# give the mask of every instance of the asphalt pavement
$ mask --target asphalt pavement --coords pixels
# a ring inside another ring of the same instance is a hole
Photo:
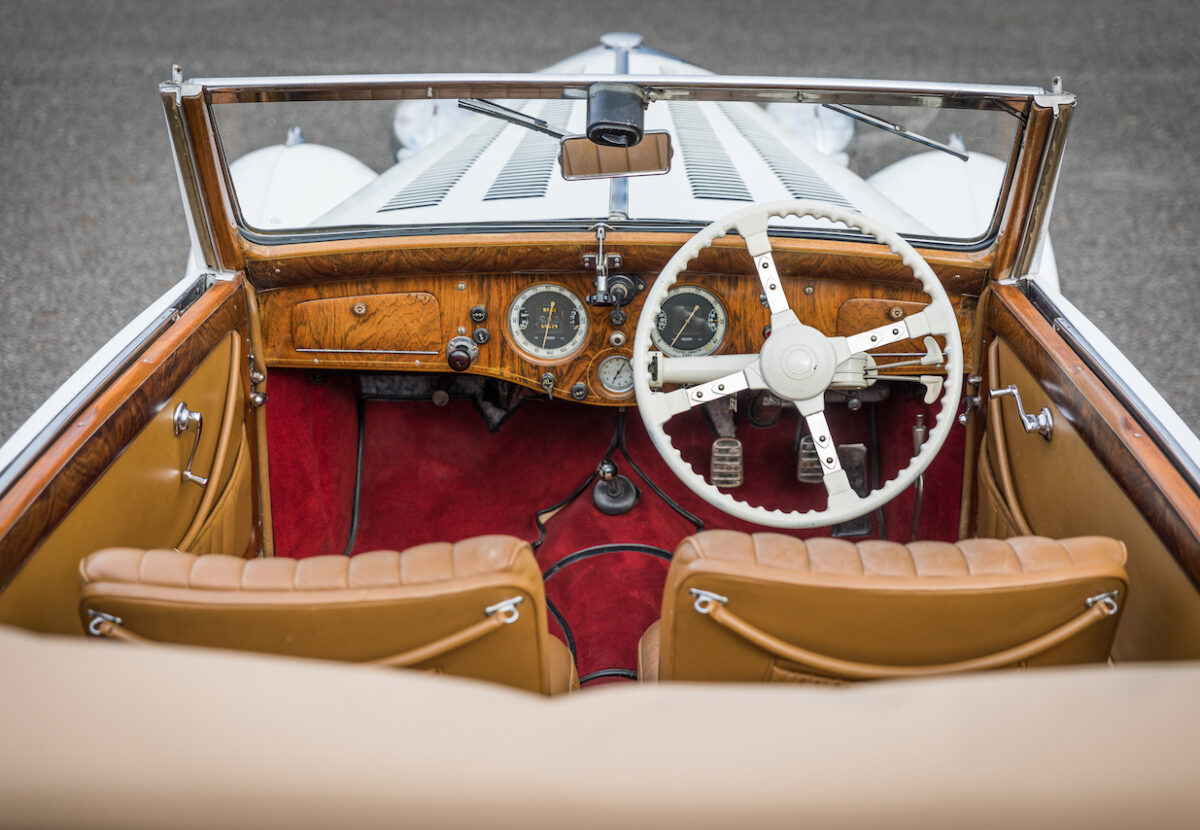
[[[0,0],[0,343],[0,443],[95,350],[182,275],[188,239],[156,87],[178,62],[188,76],[450,71],[531,71],[595,44],[606,31],[639,31],[649,45],[722,73],[882,78],[1043,85],[1057,74],[1079,98],[1051,226],[1064,291],[1136,363],[1194,430],[1200,431],[1200,364],[1195,353],[1200,312],[1197,243],[1200,239],[1200,10],[1187,2],[912,2],[671,2],[496,2],[365,0],[358,2],[17,2]]]

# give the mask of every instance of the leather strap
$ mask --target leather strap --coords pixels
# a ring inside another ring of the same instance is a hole
[[[1020,645],[981,657],[941,664],[917,666],[892,666],[849,661],[827,656],[789,644],[750,624],[719,603],[709,603],[708,614],[714,621],[766,651],[782,659],[841,677],[862,680],[883,679],[995,669],[1013,665],[1044,652],[1076,635],[1111,614],[1102,604],[1095,604],[1082,613],[1046,634]]]
[[[479,622],[427,644],[393,656],[365,662],[364,664],[388,667],[409,667],[441,655],[474,641],[506,624],[504,617],[499,614],[492,614]]]
[[[504,614],[495,613],[478,622],[451,634],[416,648],[391,656],[361,662],[360,665],[401,668],[414,666],[447,653],[474,641],[506,624]],[[134,633],[109,619],[98,618],[89,629],[98,635],[128,643],[151,644],[155,642]]]

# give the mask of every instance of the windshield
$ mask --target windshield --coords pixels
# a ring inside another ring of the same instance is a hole
[[[527,99],[471,96],[466,110],[455,96],[405,100],[294,100],[212,104],[244,231],[260,239],[320,230],[336,236],[367,232],[444,232],[447,228],[510,229],[534,226],[588,227],[598,222],[628,222],[646,228],[702,225],[747,204],[785,199],[817,199],[848,207],[875,218],[910,237],[957,245],[981,243],[991,237],[1021,121],[1010,108],[963,100],[894,96],[901,104],[881,104],[888,96],[875,94],[867,104],[847,95],[847,104],[768,101],[756,90],[724,90],[717,100],[686,100],[686,93],[648,94],[643,113],[645,130],[670,134],[670,168],[662,174],[604,179],[566,180],[560,167],[560,136],[582,136],[589,128],[589,103],[578,89],[564,88],[558,97]],[[846,232],[809,219],[790,221],[818,232]]]

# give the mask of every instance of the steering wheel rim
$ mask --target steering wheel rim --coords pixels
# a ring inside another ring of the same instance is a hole
[[[961,338],[954,309],[933,270],[906,240],[877,221],[837,205],[814,200],[787,200],[749,206],[720,218],[696,234],[675,253],[646,295],[634,339],[632,365],[637,406],[655,447],[674,474],[695,494],[727,514],[753,523],[777,528],[810,528],[831,525],[861,516],[887,503],[916,481],[943,446],[951,430],[961,395],[963,369]],[[750,388],[764,388],[796,404],[817,442],[833,451],[820,455],[829,501],[825,509],[800,512],[768,508],[744,502],[710,484],[683,459],[663,427],[672,416],[709,400]],[[939,407],[925,444],[896,476],[862,498],[849,488],[824,417],[823,397],[839,367],[870,349],[925,335],[927,347],[933,346],[932,335],[944,336],[944,371]],[[931,301],[924,309],[893,324],[847,337],[829,337],[799,322],[788,305],[773,260],[767,226],[769,218],[815,217],[862,230],[890,249],[912,271]],[[754,263],[772,314],[772,334],[754,360],[738,372],[708,382],[664,392],[652,389],[651,331],[668,292],[691,261],[716,240],[735,230],[742,236]]]

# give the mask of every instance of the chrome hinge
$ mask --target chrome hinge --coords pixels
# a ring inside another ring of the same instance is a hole
[[[249,371],[249,376],[251,387],[250,401],[256,407],[260,407],[266,403],[268,399],[267,393],[258,391],[257,386],[265,382],[266,378],[265,374],[256,368],[256,356],[252,353],[248,353]]]
[[[963,396],[963,411],[959,414],[957,419],[960,424],[964,426],[968,423],[972,411],[980,407],[982,403],[981,397],[977,392],[979,386],[982,381],[981,376],[975,375],[967,378],[967,384],[971,389],[971,393]]]
[[[237,272],[225,270],[215,271],[204,271],[201,276],[204,278],[206,290],[217,283],[221,283],[232,282],[237,276]]]

